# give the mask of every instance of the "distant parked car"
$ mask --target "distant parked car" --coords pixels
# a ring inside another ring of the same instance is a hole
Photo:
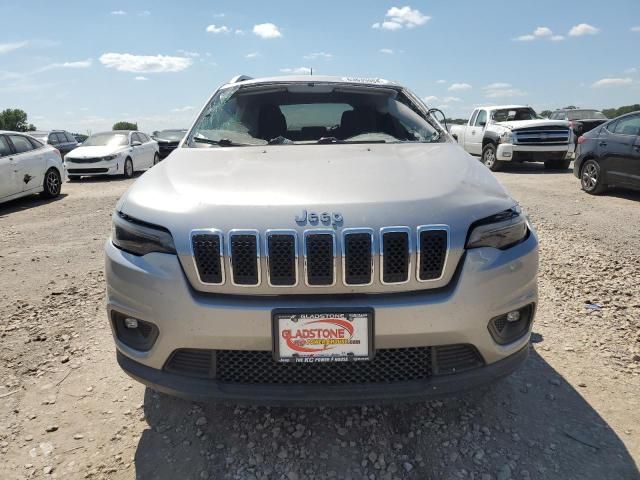
[[[609,119],[601,112],[594,109],[562,109],[554,111],[550,116],[550,119],[555,120],[567,120],[574,133],[574,138],[577,139],[581,135],[588,132],[607,121]]]
[[[81,176],[96,175],[123,175],[128,178],[132,177],[135,171],[146,170],[160,161],[158,143],[142,132],[134,131],[109,131],[94,134],[87,138],[85,142],[66,156],[65,161],[69,181],[78,180]]]
[[[64,167],[60,152],[55,148],[40,141],[28,135],[16,132],[0,131],[0,203],[40,192],[44,198],[52,198],[60,195]]]
[[[170,129],[166,130],[158,131],[153,132],[152,137],[157,143],[158,141],[160,157],[163,158],[167,157],[172,151],[176,149],[179,143],[187,133],[187,129]]]
[[[574,167],[574,175],[580,179],[582,189],[591,194],[601,194],[609,187],[615,186],[631,188],[640,188],[640,111],[615,118],[583,135],[578,140],[578,152]]]
[[[51,145],[59,151],[63,157],[72,150],[77,147],[78,143],[77,139],[70,133],[63,130],[54,130],[50,131],[38,131],[30,132],[30,135],[44,143]]]

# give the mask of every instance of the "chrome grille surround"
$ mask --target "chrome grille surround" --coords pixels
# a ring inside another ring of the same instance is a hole
[[[444,287],[452,277],[463,252],[460,238],[452,239],[449,225],[441,224],[413,226],[393,226],[374,229],[368,227],[288,229],[233,229],[226,231],[215,228],[194,229],[190,233],[188,249],[178,254],[193,288],[202,292],[259,295],[276,295],[287,287],[292,294],[329,293],[355,293],[359,291],[375,293],[410,291]],[[349,235],[367,234],[368,239],[352,239],[352,250],[358,257],[350,266],[347,257]],[[233,238],[239,235],[253,237],[236,239],[236,243],[244,241],[240,263],[233,258]],[[422,267],[424,253],[421,244],[421,234],[432,231],[434,235],[423,241],[428,241],[430,255]],[[363,273],[363,262],[369,263],[369,259],[363,251],[363,245],[370,249],[370,277]],[[313,245],[314,237],[318,246],[314,259],[309,250]],[[221,272],[218,277],[215,262],[216,257],[220,259]],[[246,251],[255,252],[255,259],[247,260]],[[287,236],[292,238],[280,238],[268,241],[275,236]],[[328,235],[326,239],[317,239],[318,235]],[[314,260],[316,277],[312,278]],[[385,277],[385,265],[390,269]],[[216,237],[207,240],[206,234]],[[241,273],[235,272],[236,267],[241,269]],[[197,258],[204,251],[204,258]],[[212,278],[221,281],[213,283]],[[215,251],[208,252],[207,247]],[[384,256],[390,256],[387,262]]]
[[[568,144],[571,135],[569,128],[561,127],[530,127],[513,131],[514,139],[514,144],[525,145],[559,145]]]

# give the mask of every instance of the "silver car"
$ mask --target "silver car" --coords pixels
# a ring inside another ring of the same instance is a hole
[[[536,235],[523,212],[488,169],[461,149],[412,92],[395,83],[377,79],[310,76],[252,79],[242,76],[218,88],[172,156],[141,176],[116,205],[111,238],[106,242],[107,307],[120,366],[131,376],[156,390],[188,398],[299,405],[413,400],[474,388],[509,374],[525,360],[537,301],[538,245]]]

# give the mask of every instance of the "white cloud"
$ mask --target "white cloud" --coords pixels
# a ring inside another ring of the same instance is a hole
[[[136,55],[125,53],[106,53],[100,56],[100,62],[108,68],[113,68],[119,71],[127,72],[142,73],[177,72],[187,69],[192,64],[193,60],[189,58],[183,57],[159,55],[152,56]]]
[[[446,80],[442,79],[438,80],[435,82],[438,84],[445,84],[446,82]]]
[[[197,52],[184,50],[182,49],[178,49],[177,52],[184,56],[195,58],[201,57],[199,56],[201,55]]]
[[[592,84],[593,89],[594,88],[620,86],[630,85],[632,82],[631,78],[625,77],[627,78],[604,78],[597,81]]]
[[[413,9],[407,5],[403,7],[391,7],[387,12],[385,16],[385,21],[381,22],[377,22],[372,25],[372,28],[378,29],[380,28],[393,31],[405,28],[412,28],[423,25],[428,22],[431,18],[430,16],[424,14],[417,9]]]
[[[213,15],[214,18],[222,18],[226,16],[226,14],[224,13],[218,13]]]
[[[543,37],[552,36],[553,34],[552,30],[547,27],[538,27],[534,30],[533,35],[537,37]]]
[[[630,30],[632,32],[640,32],[640,26],[633,26],[635,27],[631,27]]]
[[[244,31],[240,29],[236,29],[234,33],[237,35],[245,35],[245,32]]]
[[[193,110],[196,107],[190,106],[183,106],[185,107],[180,107],[172,109],[171,108],[171,112],[185,112]]]
[[[394,54],[394,50],[387,48],[383,48],[379,50],[381,52],[379,53],[390,54]]]
[[[327,60],[331,60],[333,57],[333,55],[329,53],[323,52],[316,52],[304,56],[303,58],[305,59],[312,60],[319,59],[321,58]]]
[[[272,39],[282,37],[282,34],[279,29],[275,24],[271,23],[264,23],[262,24],[258,24],[254,25],[253,30],[252,30],[254,34],[264,39]]]
[[[581,23],[572,27],[567,35],[572,36],[594,35],[599,33],[599,29],[591,25],[585,23]]]
[[[485,92],[485,97],[490,98],[508,98],[521,96],[526,95],[526,93],[516,88],[513,88],[510,83],[502,82],[494,82],[482,88]]]
[[[247,54],[246,53],[245,58],[250,59],[256,58],[260,56],[260,53],[258,52],[251,52]]]
[[[143,76],[136,76],[134,79],[134,80],[139,81],[147,81],[148,79],[147,77]]]
[[[222,33],[225,34],[230,32],[232,30],[228,27],[223,25],[221,26],[216,26],[215,24],[211,24],[206,27],[206,32],[211,33],[218,34]]]
[[[307,75],[311,73],[311,69],[307,67],[299,67],[295,68],[286,68],[280,69],[280,72],[285,73],[300,75]]]
[[[25,41],[21,41],[23,42],[4,43],[0,43],[0,54],[5,54],[24,47],[29,43]]]
[[[496,82],[483,87],[484,90],[488,90],[506,88],[510,88],[511,84],[503,82]]]
[[[625,70],[624,69],[624,73],[629,74],[634,74],[638,72],[638,68],[636,67],[632,67]]]
[[[114,10],[116,11],[111,11],[110,14],[116,16],[121,16],[126,15],[127,12],[122,10]]]
[[[138,15],[142,17],[147,17],[151,15],[151,12],[149,10],[145,10],[141,12]]]
[[[449,91],[459,91],[468,90],[472,88],[473,87],[469,84],[465,83],[452,83],[448,88]]]
[[[461,102],[462,100],[460,98],[452,96],[448,96],[443,98],[443,102],[447,103],[456,102]]]
[[[438,97],[436,96],[426,96],[428,97],[423,97],[423,99],[422,99],[426,104],[430,104],[438,100]]]
[[[527,42],[533,41],[539,39],[548,39],[554,41],[560,41],[565,38],[561,35],[554,35],[552,30],[545,26],[538,26],[532,33],[519,36],[513,39],[516,41]]]
[[[89,68],[92,64],[92,59],[86,59],[88,60],[67,62],[54,63],[47,65],[36,71],[41,72],[45,71],[59,68],[78,69]]]

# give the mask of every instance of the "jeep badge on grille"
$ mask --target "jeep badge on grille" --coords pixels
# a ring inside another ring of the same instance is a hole
[[[314,225],[320,224],[338,226],[343,223],[343,217],[341,213],[335,212],[330,213],[326,212],[319,213],[315,212],[307,212],[307,210],[302,210],[301,214],[296,216],[295,218],[295,222],[302,226],[307,224]]]

